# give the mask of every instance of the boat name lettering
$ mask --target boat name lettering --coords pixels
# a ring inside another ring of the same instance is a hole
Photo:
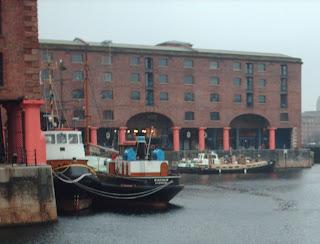
[[[157,184],[166,184],[168,182],[168,178],[164,179],[154,179],[154,183]]]

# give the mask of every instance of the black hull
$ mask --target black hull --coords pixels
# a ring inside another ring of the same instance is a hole
[[[171,176],[167,177],[136,177],[132,178],[128,177],[102,177],[100,191],[107,193],[96,197],[94,201],[96,206],[107,208],[110,207],[161,207],[166,207],[170,200],[178,194],[184,187],[183,185],[179,184],[180,176]]]
[[[237,169],[232,168],[228,169],[227,167],[225,168],[221,168],[220,170],[215,168],[205,168],[185,167],[177,167],[176,169],[172,169],[172,172],[176,173],[195,174],[226,174],[247,173],[265,173],[272,172],[274,171],[275,163],[274,161],[271,161],[266,165],[258,167],[249,167],[245,169],[241,168]]]
[[[94,195],[80,186],[84,186],[92,188],[96,188],[100,185],[98,180],[96,176],[92,173],[88,167],[84,165],[79,165],[73,166],[68,167],[64,167],[54,170],[54,182],[55,194],[57,206],[58,211],[65,212],[75,212],[83,210],[87,208],[91,207]],[[67,183],[71,180],[75,180],[84,175],[84,174],[88,174],[87,175],[73,183]]]

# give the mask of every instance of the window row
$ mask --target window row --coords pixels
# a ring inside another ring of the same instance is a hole
[[[146,87],[153,87],[153,72],[146,72],[145,75]],[[84,73],[81,71],[74,71],[72,74],[72,79],[76,81],[84,81]],[[113,77],[111,72],[103,72],[101,78],[102,82],[113,82]],[[247,90],[253,90],[253,77],[246,77],[245,84]],[[194,76],[184,76],[184,85],[194,85]],[[210,77],[210,86],[220,86],[220,81],[219,77]],[[140,74],[134,73],[130,73],[130,82],[140,82]],[[168,84],[168,75],[160,74],[159,77],[159,84]],[[287,78],[281,78],[280,81],[281,91],[287,91]],[[236,87],[242,87],[242,78],[233,78],[233,85]],[[266,79],[258,79],[258,88],[266,88]],[[43,70],[43,77],[45,80],[49,79],[48,72],[47,70]],[[53,78],[53,72],[51,69],[51,78]]]
[[[83,54],[76,53],[72,55],[72,63],[83,63],[84,59]],[[112,65],[112,55],[101,55],[101,64]],[[129,60],[130,66],[136,66],[140,65],[140,60],[143,58],[135,56],[131,56]],[[148,57],[144,58],[145,68],[150,70],[153,69],[153,58]],[[253,74],[254,67],[254,63],[245,63],[245,74]],[[44,62],[48,61],[52,61],[53,57],[53,54],[49,52],[42,52],[42,59]],[[190,59],[184,59],[184,68],[194,68],[194,60]],[[209,61],[209,69],[219,69],[220,61]],[[158,58],[160,68],[161,67],[168,67],[168,58]],[[242,62],[233,62],[233,71],[242,71]],[[287,76],[287,65],[280,65],[280,75]],[[262,63],[257,64],[258,70],[257,68],[258,72],[266,72],[266,65]]]
[[[82,89],[74,89],[73,92],[73,99],[84,99],[84,90]],[[113,91],[111,90],[105,90],[103,91],[102,92],[102,99],[105,100],[113,100]],[[288,107],[287,98],[287,94],[281,94],[280,97],[280,107],[282,108],[286,108]],[[252,107],[253,105],[253,94],[247,92],[246,96],[246,100],[248,107]],[[192,102],[195,100],[194,97],[194,93],[185,93],[184,96],[184,101],[188,102]],[[135,101],[139,101],[140,99],[140,92],[138,91],[132,91],[131,94],[131,100]],[[213,94],[210,94],[210,102],[220,102],[220,98],[219,94],[215,93],[211,93]],[[242,95],[240,94],[234,94],[233,97],[233,102],[236,103],[242,103]],[[160,101],[169,101],[168,92],[160,92]],[[263,104],[267,103],[266,96],[264,95],[258,95],[258,102],[259,104]],[[49,96],[49,90],[45,90],[47,91],[46,98],[50,97]]]

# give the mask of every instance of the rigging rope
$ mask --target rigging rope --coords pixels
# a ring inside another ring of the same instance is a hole
[[[101,191],[87,186],[86,186],[78,182],[83,178],[83,177],[91,175],[91,173],[86,173],[74,180],[72,180],[68,177],[62,173],[59,172],[58,174],[54,172],[55,176],[60,180],[64,182],[69,184],[73,183],[77,185],[79,187],[94,194],[104,197],[114,199],[131,200],[145,197],[155,193],[163,189],[169,185],[173,183],[173,181],[171,181],[156,188],[136,193],[122,193],[124,194]],[[65,179],[64,179],[58,175],[62,175]]]

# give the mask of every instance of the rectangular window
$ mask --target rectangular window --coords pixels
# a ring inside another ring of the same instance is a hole
[[[253,108],[253,94],[252,93],[248,93],[246,94],[247,98],[246,96],[246,102],[247,108]]]
[[[261,88],[265,88],[266,84],[266,81],[263,79],[259,79],[258,82],[258,87]]]
[[[160,92],[160,101],[168,101],[168,93],[166,92]]]
[[[194,81],[193,76],[185,76],[184,79],[184,84],[186,85],[190,85],[194,84]]]
[[[246,89],[249,90],[253,90],[253,78],[251,77],[247,77],[246,80]]]
[[[240,62],[237,62],[233,63],[233,70],[236,71],[240,71],[241,69],[241,63]]]
[[[193,60],[184,60],[184,68],[193,68]]]
[[[103,111],[103,119],[109,121],[113,121],[114,119],[113,111],[111,110],[107,110]]]
[[[73,74],[73,80],[79,80],[83,81],[84,79],[84,75],[82,71],[74,71]]]
[[[72,63],[83,63],[83,55],[81,54],[72,54]]]
[[[281,91],[287,91],[287,79],[286,78],[282,78],[281,81]]]
[[[166,75],[159,75],[159,83],[162,84],[167,84],[168,82],[168,76]]]
[[[139,57],[130,57],[130,65],[133,66],[138,66],[139,64]]]
[[[210,85],[213,86],[219,86],[219,78],[217,77],[210,77]]]
[[[266,67],[265,64],[258,64],[258,72],[265,72],[266,71]]]
[[[43,52],[42,55],[42,61],[45,62],[49,61],[52,62],[53,58],[53,54],[49,52]]]
[[[168,59],[164,58],[160,58],[159,61],[159,66],[162,67],[167,67],[168,65]]]
[[[146,90],[146,105],[151,106],[155,105],[154,104],[154,99],[153,90]]]
[[[219,102],[219,94],[213,93],[215,94],[210,94],[210,102]]]
[[[153,68],[153,59],[151,58],[145,58],[145,69],[148,70],[152,70]]]
[[[108,55],[103,55],[105,56],[101,56],[101,64],[107,65],[111,65],[112,63],[112,56]]]
[[[153,73],[151,72],[147,72],[145,73],[146,81],[146,87],[153,87]]]
[[[84,120],[85,118],[85,114],[84,110],[74,110],[74,116],[75,118],[79,118],[79,120]]]
[[[78,135],[76,134],[68,134],[68,143],[71,144],[78,144]]]
[[[262,95],[259,95],[258,98],[258,102],[260,103],[264,103],[262,104],[266,103],[266,96]]]
[[[73,99],[84,99],[84,90],[82,89],[74,89],[73,92]]]
[[[234,97],[234,101],[233,99],[234,103],[241,103],[241,95],[239,94],[235,94]]]
[[[102,75],[102,81],[107,82],[112,82],[112,73],[110,72],[103,72]]]
[[[220,120],[219,112],[210,112],[210,120],[216,121]]]
[[[139,82],[140,81],[140,77],[139,74],[130,74],[130,82]]]
[[[210,61],[209,68],[212,69],[218,69],[219,67],[219,63],[216,61]]]
[[[106,90],[102,91],[102,99],[105,100],[112,100],[113,98],[113,91],[111,90]]]
[[[49,79],[49,75],[48,70],[43,70],[43,78],[44,80],[48,80]],[[52,80],[53,78],[53,70],[50,70],[51,78]]]
[[[239,87],[241,87],[241,79],[239,78],[234,78],[233,82],[234,80],[234,86]]]
[[[253,74],[253,64],[251,63],[246,63],[246,74]]]
[[[288,113],[280,113],[280,121],[288,121],[289,120],[288,117]]]
[[[1,52],[0,54],[0,86],[4,86],[3,71],[3,57]],[[0,26],[0,31],[1,29],[1,28]],[[0,22],[0,24],[1,27],[1,24]],[[1,5],[1,1],[0,3]],[[1,12],[1,8],[0,10]],[[1,21],[1,18],[0,20]],[[0,33],[1,35],[1,32]]]
[[[138,91],[132,91],[131,94],[131,100],[140,100],[140,92]]]
[[[287,108],[287,94],[281,94],[281,108]]]
[[[57,143],[60,144],[66,144],[67,142],[67,137],[66,139],[67,135],[65,134],[60,133],[62,134],[57,134]]]
[[[287,65],[281,65],[281,75],[283,76],[287,76]]]
[[[194,120],[194,112],[188,111],[189,112],[185,112],[185,120],[192,121]]]
[[[192,93],[185,93],[185,96],[184,100],[187,101],[194,101],[194,94]]]

